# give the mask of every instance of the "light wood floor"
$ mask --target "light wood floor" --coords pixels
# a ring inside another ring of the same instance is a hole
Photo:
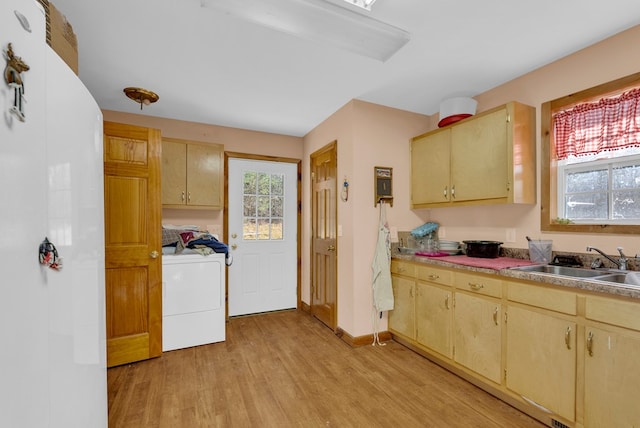
[[[169,427],[173,428],[218,427],[502,427],[542,427],[543,425],[395,342],[383,346],[351,348],[318,321],[303,312],[290,311],[231,319],[227,326],[227,340],[221,343],[168,352],[160,358],[108,369],[109,423],[110,428]]]

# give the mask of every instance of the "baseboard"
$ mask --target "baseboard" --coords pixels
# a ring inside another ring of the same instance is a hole
[[[300,309],[304,312],[307,313],[311,313],[311,306],[307,303],[303,301],[301,301],[301,305]]]
[[[338,327],[335,334],[352,347],[358,347],[373,344],[374,339],[374,335],[372,334],[362,336],[354,337]],[[392,336],[390,332],[385,331],[378,334],[379,340],[380,342],[384,342],[392,340]]]

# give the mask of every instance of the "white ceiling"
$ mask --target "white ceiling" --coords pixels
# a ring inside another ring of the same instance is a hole
[[[358,12],[408,31],[412,37],[408,44],[384,63],[332,47],[310,42],[226,15],[213,8],[202,8],[200,0],[51,0],[72,25],[78,39],[80,77],[103,109],[140,114],[140,106],[123,95],[123,87],[138,86],[155,91],[161,97],[157,103],[144,108],[141,114],[297,136],[303,136],[353,98],[423,114],[437,114],[441,100],[455,96],[473,96],[640,23],[640,1],[632,0],[377,0],[371,12]],[[345,3],[346,8],[358,9]]]

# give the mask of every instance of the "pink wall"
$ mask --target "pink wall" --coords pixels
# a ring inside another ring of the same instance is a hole
[[[409,178],[408,174],[409,150],[409,139],[429,128],[431,119],[426,116],[360,101],[353,100],[305,136],[305,160],[314,152],[334,140],[338,140],[338,189],[346,176],[349,183],[349,198],[348,202],[338,201],[338,223],[342,229],[342,236],[338,236],[338,326],[354,336],[372,333],[371,318],[372,299],[371,294],[371,265],[377,236],[378,210],[374,205],[373,194],[374,181],[373,170],[374,166],[392,167],[394,176],[394,206],[387,209],[387,217],[390,224],[411,227],[422,223],[421,218],[409,209]],[[303,277],[302,297],[305,302],[309,300],[309,257],[303,257]],[[310,206],[309,172],[308,161],[304,161],[303,175],[303,205]],[[302,247],[307,251],[310,247],[309,236],[304,236]],[[303,219],[304,226],[310,224],[309,213],[306,209]],[[384,322],[380,329],[386,329]]]
[[[240,129],[150,116],[125,113],[103,110],[104,120],[159,129],[165,137],[223,144],[225,151],[302,159],[303,151],[303,138]],[[221,210],[195,210],[163,209],[163,223],[180,224],[194,224],[207,229],[222,236],[223,215]],[[147,107],[147,111],[152,112],[153,107]]]

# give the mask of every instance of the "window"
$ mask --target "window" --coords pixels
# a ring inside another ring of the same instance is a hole
[[[559,161],[558,174],[559,183],[558,190],[558,207],[560,207],[559,217],[567,219],[575,223],[610,223],[629,224],[640,223],[640,156],[634,156],[614,157],[609,159],[590,161],[581,161],[575,158],[572,164],[570,160]]]
[[[541,229],[547,231],[591,233],[640,233],[640,72],[633,75],[542,104],[542,186]]]
[[[284,174],[271,174],[253,171],[245,171],[243,177],[243,240],[283,240],[284,178]]]

